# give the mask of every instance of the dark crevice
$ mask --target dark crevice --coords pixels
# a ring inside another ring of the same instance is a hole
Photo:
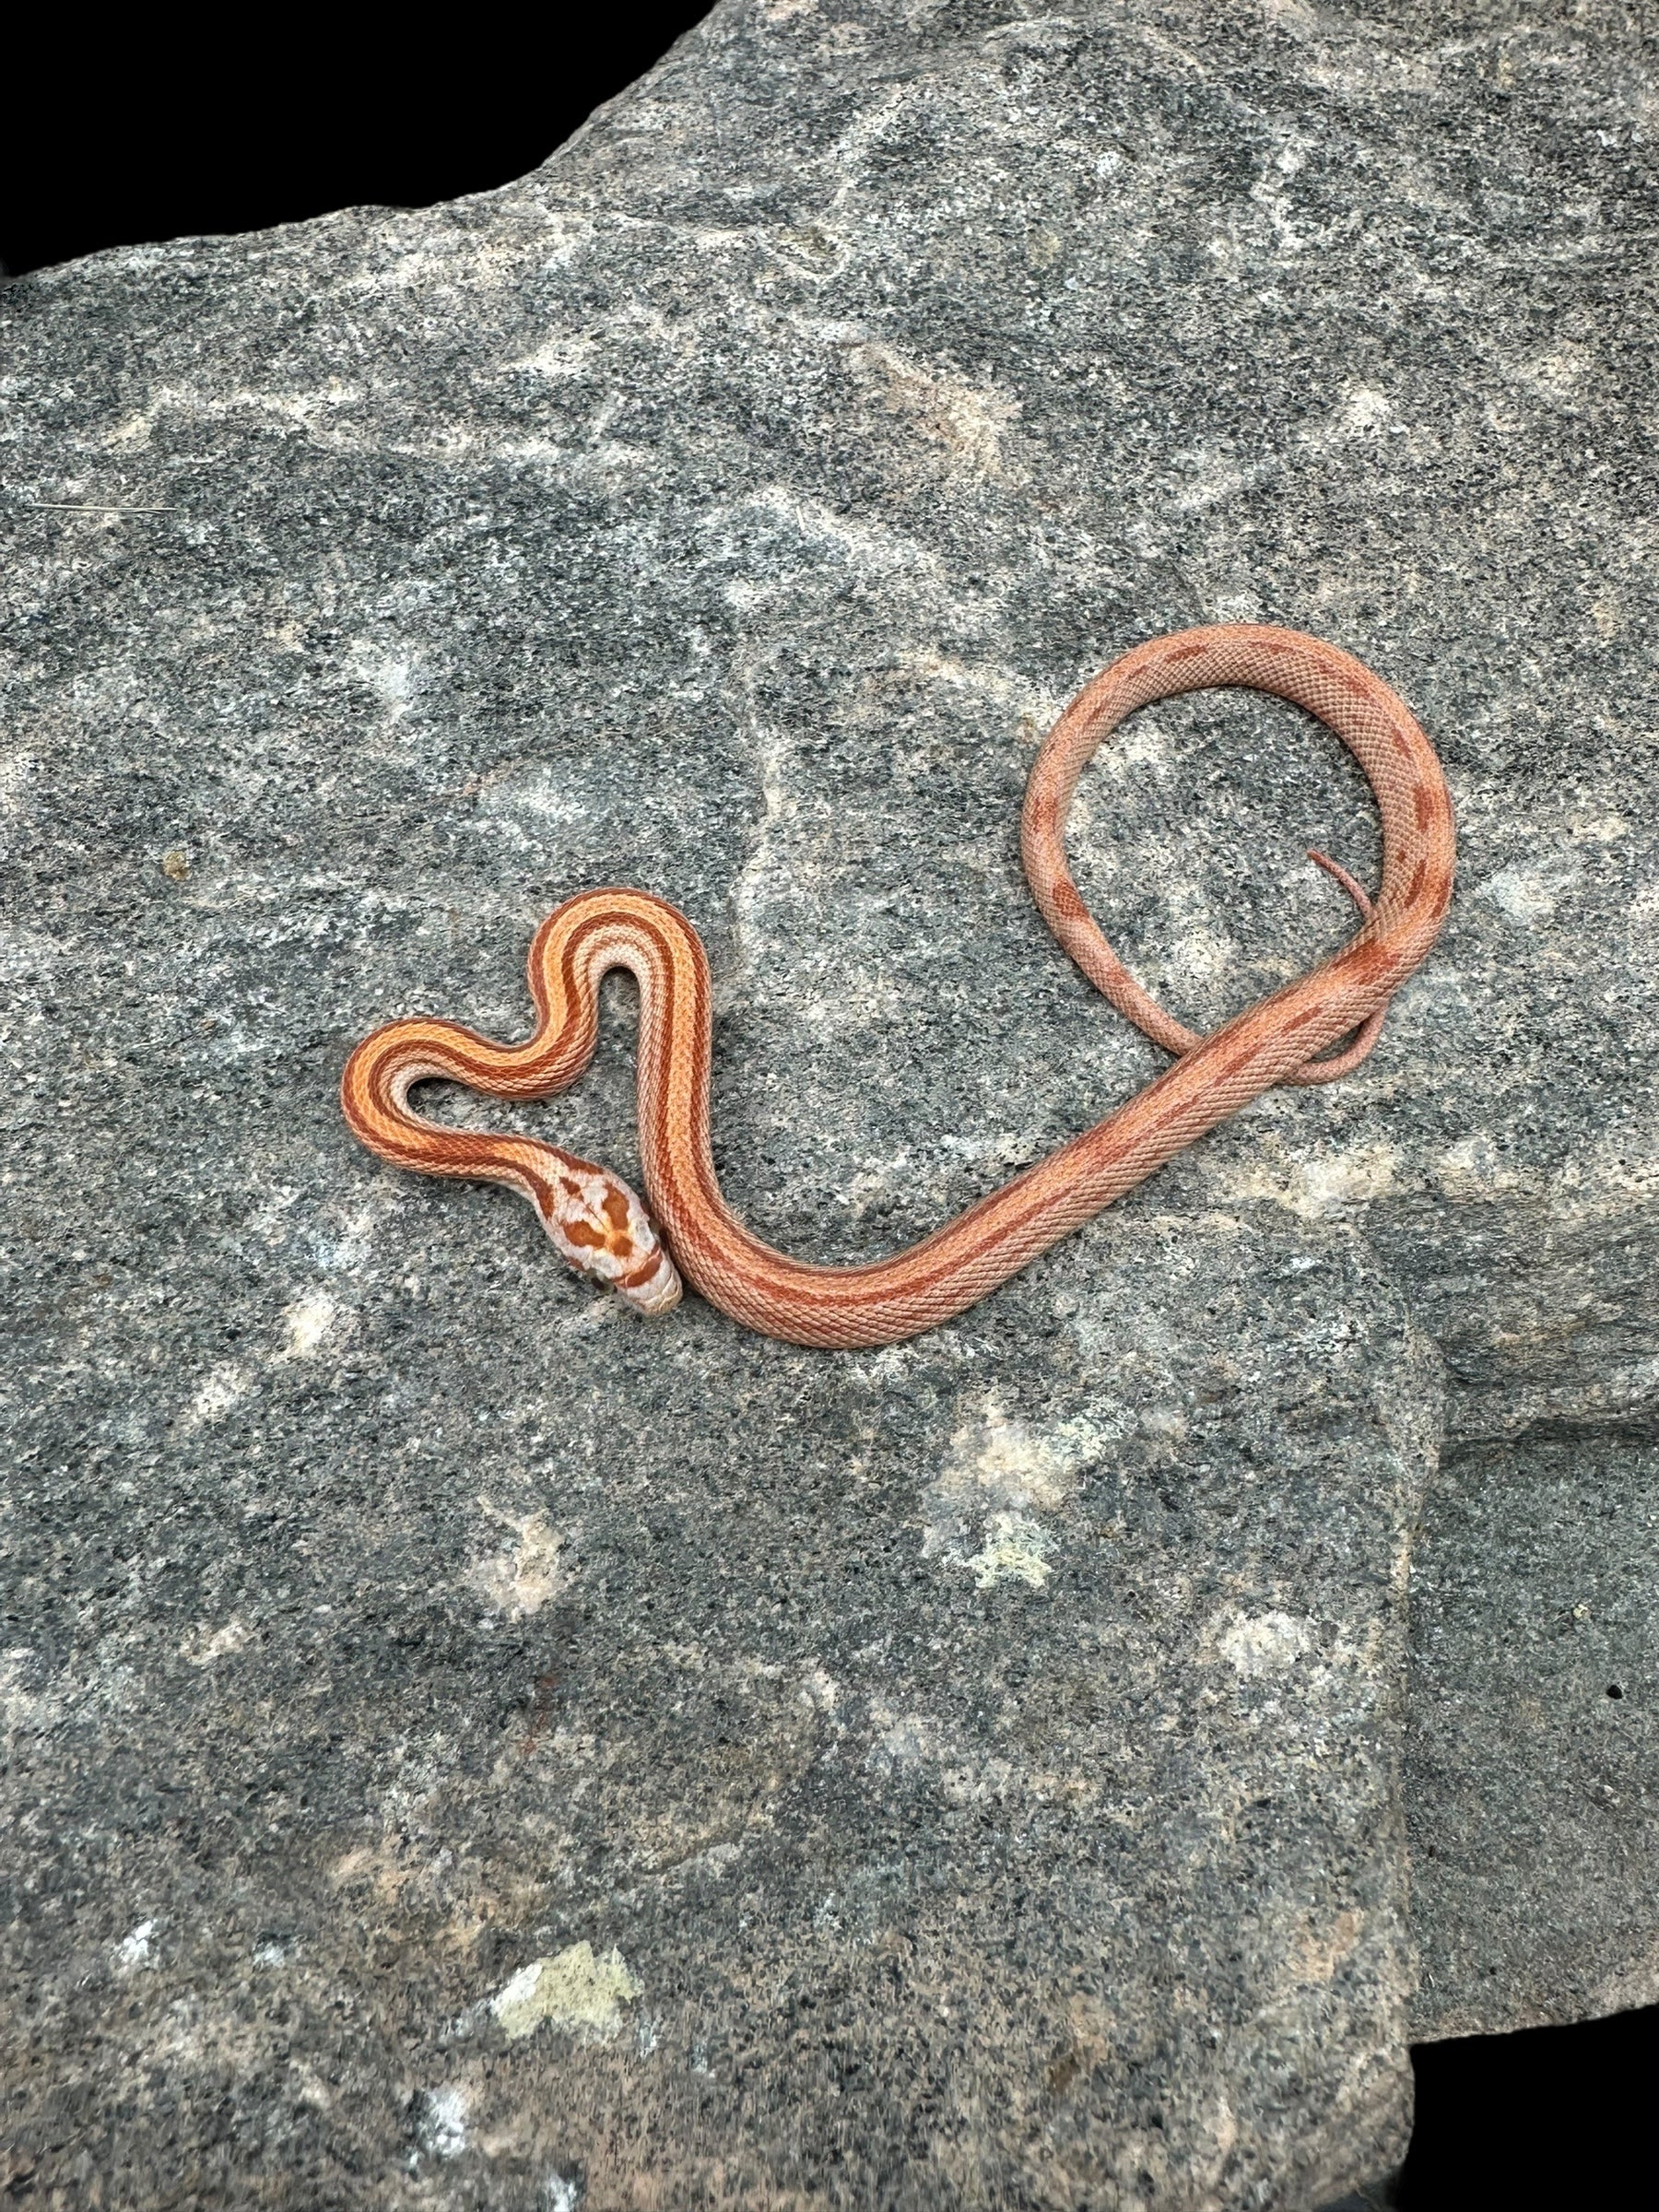
[[[1556,1443],[1573,1445],[1606,1443],[1647,1450],[1659,1442],[1659,1415],[1658,1411],[1607,1420],[1555,1417],[1535,1419],[1514,1431],[1499,1434],[1454,1434],[1443,1445],[1440,1465],[1441,1473],[1471,1459],[1500,1452],[1513,1452],[1530,1444]]]

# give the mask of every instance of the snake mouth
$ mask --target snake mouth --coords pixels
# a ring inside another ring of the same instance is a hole
[[[665,1249],[660,1243],[648,1263],[627,1276],[614,1278],[611,1286],[621,1299],[644,1316],[653,1318],[667,1313],[680,1303],[684,1288],[678,1273]]]

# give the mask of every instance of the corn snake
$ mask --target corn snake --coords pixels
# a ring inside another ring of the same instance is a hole
[[[830,1268],[794,1261],[757,1240],[725,1205],[715,1174],[709,1127],[712,991],[709,964],[695,928],[663,899],[634,889],[595,889],[565,900],[536,931],[527,965],[538,1025],[527,1042],[503,1046],[447,1020],[406,1019],[376,1031],[352,1053],[341,1083],[345,1116],[359,1141],[386,1160],[429,1174],[500,1182],[528,1197],[558,1249],[644,1314],[665,1312],[679,1300],[682,1275],[711,1302],[745,1325],[789,1342],[830,1348],[882,1346],[912,1336],[963,1312],[1251,1100],[1278,1083],[1326,1081],[1352,1070],[1371,1048],[1389,999],[1434,945],[1451,897],[1455,841],[1449,794],[1434,749],[1397,695],[1350,654],[1293,629],[1229,624],[1184,631],[1132,650],[1077,694],[1044,741],[1030,774],[1022,818],[1022,858],[1037,904],[1061,946],[1119,1010],[1178,1057],[1135,1097],[910,1249],[877,1263]],[[1359,904],[1363,926],[1342,950],[1201,1038],[1174,1021],[1129,976],[1084,906],[1065,862],[1064,828],[1080,772],[1101,741],[1127,714],[1156,700],[1228,684],[1254,688],[1303,706],[1342,738],[1366,774],[1382,816],[1382,886],[1374,906],[1336,864],[1312,853]],[[416,1082],[445,1077],[497,1097],[539,1099],[570,1088],[586,1068],[596,1046],[598,982],[611,967],[629,969],[639,982],[638,1112],[643,1181],[651,1211],[610,1171],[529,1136],[469,1133],[420,1119],[406,1104]],[[1317,1058],[1355,1031],[1344,1053]]]

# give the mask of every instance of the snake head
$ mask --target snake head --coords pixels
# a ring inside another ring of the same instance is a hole
[[[536,1210],[551,1241],[574,1267],[617,1291],[625,1303],[648,1317],[665,1313],[679,1302],[683,1288],[676,1267],[636,1194],[606,1169],[559,1151],[535,1196]]]

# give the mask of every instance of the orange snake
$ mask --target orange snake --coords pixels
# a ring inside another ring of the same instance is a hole
[[[724,1204],[709,1139],[712,979],[698,933],[674,907],[647,892],[606,888],[571,897],[541,924],[528,956],[529,982],[540,1019],[527,1042],[505,1046],[450,1022],[418,1018],[383,1027],[353,1051],[343,1076],[343,1111],[355,1135],[383,1159],[432,1175],[498,1181],[527,1195],[558,1249],[644,1314],[665,1312],[679,1300],[681,1275],[734,1320],[780,1339],[819,1347],[874,1347],[907,1339],[963,1312],[1253,1098],[1278,1083],[1324,1081],[1348,1071],[1369,1052],[1389,999],[1434,944],[1451,897],[1455,842],[1449,794],[1434,750],[1398,696],[1351,655],[1298,631],[1235,624],[1188,630],[1132,650],[1077,696],[1043,743],[1029,778],[1021,830],[1025,870],[1044,920],[1084,973],[1145,1033],[1180,1056],[1127,1102],[910,1249],[870,1265],[822,1266],[798,1263],[758,1241]],[[1374,906],[1341,869],[1314,853],[1359,904],[1363,926],[1342,950],[1201,1039],[1173,1021],[1129,977],[1083,905],[1067,868],[1063,829],[1080,772],[1104,736],[1131,712],[1158,699],[1225,684],[1253,687],[1305,707],[1344,740],[1366,773],[1382,816],[1382,888]],[[416,1082],[442,1077],[499,1097],[543,1098],[573,1085],[595,1051],[599,981],[619,966],[639,982],[638,1114],[644,1186],[661,1240],[639,1198],[608,1171],[530,1137],[467,1133],[412,1114],[406,1098]],[[1314,1056],[1358,1030],[1346,1053],[1314,1063]]]

